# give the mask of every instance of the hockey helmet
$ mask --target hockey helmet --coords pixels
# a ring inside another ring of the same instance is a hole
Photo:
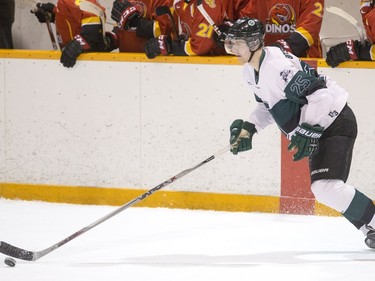
[[[254,52],[264,46],[264,38],[265,32],[264,27],[262,22],[255,18],[243,17],[234,22],[234,23],[229,29],[225,41],[225,48],[228,53],[234,53],[231,50],[234,44],[235,40],[242,40],[246,41],[250,51]]]

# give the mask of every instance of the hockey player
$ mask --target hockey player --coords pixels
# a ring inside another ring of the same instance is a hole
[[[121,52],[144,52],[145,44],[148,39],[159,37],[161,35],[169,35],[171,32],[171,20],[167,14],[157,15],[155,12],[156,7],[161,6],[169,7],[173,4],[171,0],[158,0],[154,1],[140,0],[114,0],[111,15],[112,19],[117,22],[118,28],[114,30],[118,38],[119,50]]]
[[[169,36],[165,36],[163,35],[153,39],[148,40],[145,47],[145,52],[148,58],[153,58],[159,55],[167,55],[171,54],[179,56],[212,55],[224,55],[225,53],[224,49],[219,47],[214,40],[214,32],[213,28],[204,16],[198,9],[197,0],[176,0],[173,5],[174,11],[178,20],[178,37],[174,40]],[[218,27],[227,17],[225,7],[222,1],[209,0],[205,0],[201,2],[204,9],[205,9],[212,20]]]
[[[363,45],[357,40],[348,40],[347,42],[341,43],[337,45],[330,48],[326,55],[326,63],[332,67],[337,67],[340,63],[351,60],[359,60],[368,61],[375,60],[375,17],[374,0],[365,0],[361,2],[361,7],[360,11],[362,16],[363,23],[366,30],[367,39]]]
[[[288,149],[295,152],[292,160],[297,161],[307,157],[309,162],[312,191],[318,201],[338,211],[366,235],[365,242],[368,247],[375,248],[375,207],[372,200],[355,188],[346,183],[349,173],[354,143],[357,135],[357,125],[355,115],[347,103],[348,93],[327,76],[319,76],[315,70],[292,54],[274,46],[264,47],[264,26],[259,20],[250,18],[241,18],[235,22],[229,30],[225,43],[226,52],[234,54],[244,66],[243,71],[244,79],[254,93],[258,105],[246,121],[239,119],[234,121],[230,127],[230,136],[231,152],[235,154],[252,149],[252,138],[255,133],[259,133],[270,124],[276,123],[282,132],[289,138],[290,142]]]
[[[84,52],[98,52],[107,51],[105,47],[105,43],[103,39],[103,24],[99,16],[82,11],[79,6],[81,1],[71,0],[58,0],[56,5],[49,3],[37,3],[38,10],[34,11],[35,15],[41,23],[46,22],[46,17],[48,17],[50,21],[55,23],[58,42],[62,50],[60,61],[64,66],[69,68],[74,66],[79,55]],[[86,0],[100,6],[104,12],[106,10],[94,0]]]
[[[324,0],[289,0],[285,1],[271,0],[249,0],[245,7],[240,7],[238,14],[242,17],[251,17],[259,19],[264,23],[266,35],[265,38],[265,46],[274,44],[279,46],[299,57],[307,57],[318,58],[322,57],[319,35],[322,23],[324,8]]]

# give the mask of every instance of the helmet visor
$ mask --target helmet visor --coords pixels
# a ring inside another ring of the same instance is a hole
[[[234,44],[235,46],[235,41],[233,36],[227,35],[224,41],[224,45],[225,51],[229,54],[235,55],[234,51],[233,50]]]
[[[224,46],[227,53],[235,55],[235,46],[237,46],[237,50],[240,46],[244,45],[248,47],[249,51],[253,52],[254,51],[258,50],[262,45],[262,41],[260,37],[258,36],[250,38],[236,38],[235,36],[231,35],[227,35],[227,36],[224,42]]]

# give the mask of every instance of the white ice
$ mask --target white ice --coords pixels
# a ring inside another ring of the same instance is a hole
[[[38,260],[33,262],[18,260],[14,269],[0,263],[0,280],[55,281],[114,281],[118,280],[135,281],[196,281],[261,280],[314,281],[327,280],[332,281],[375,280],[375,252],[365,247],[363,235],[342,217],[326,217],[272,214],[181,210],[171,209],[129,208],[107,221]],[[0,240],[28,250],[38,251],[47,248],[106,215],[118,207],[100,206],[89,206],[35,202],[15,201],[0,199]],[[3,261],[5,256],[0,253],[0,257]]]

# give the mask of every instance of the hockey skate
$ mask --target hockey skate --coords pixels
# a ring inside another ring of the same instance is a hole
[[[366,225],[366,227],[368,230],[367,235],[366,233],[365,243],[369,248],[374,249],[375,249],[375,229],[372,227],[368,225]]]

